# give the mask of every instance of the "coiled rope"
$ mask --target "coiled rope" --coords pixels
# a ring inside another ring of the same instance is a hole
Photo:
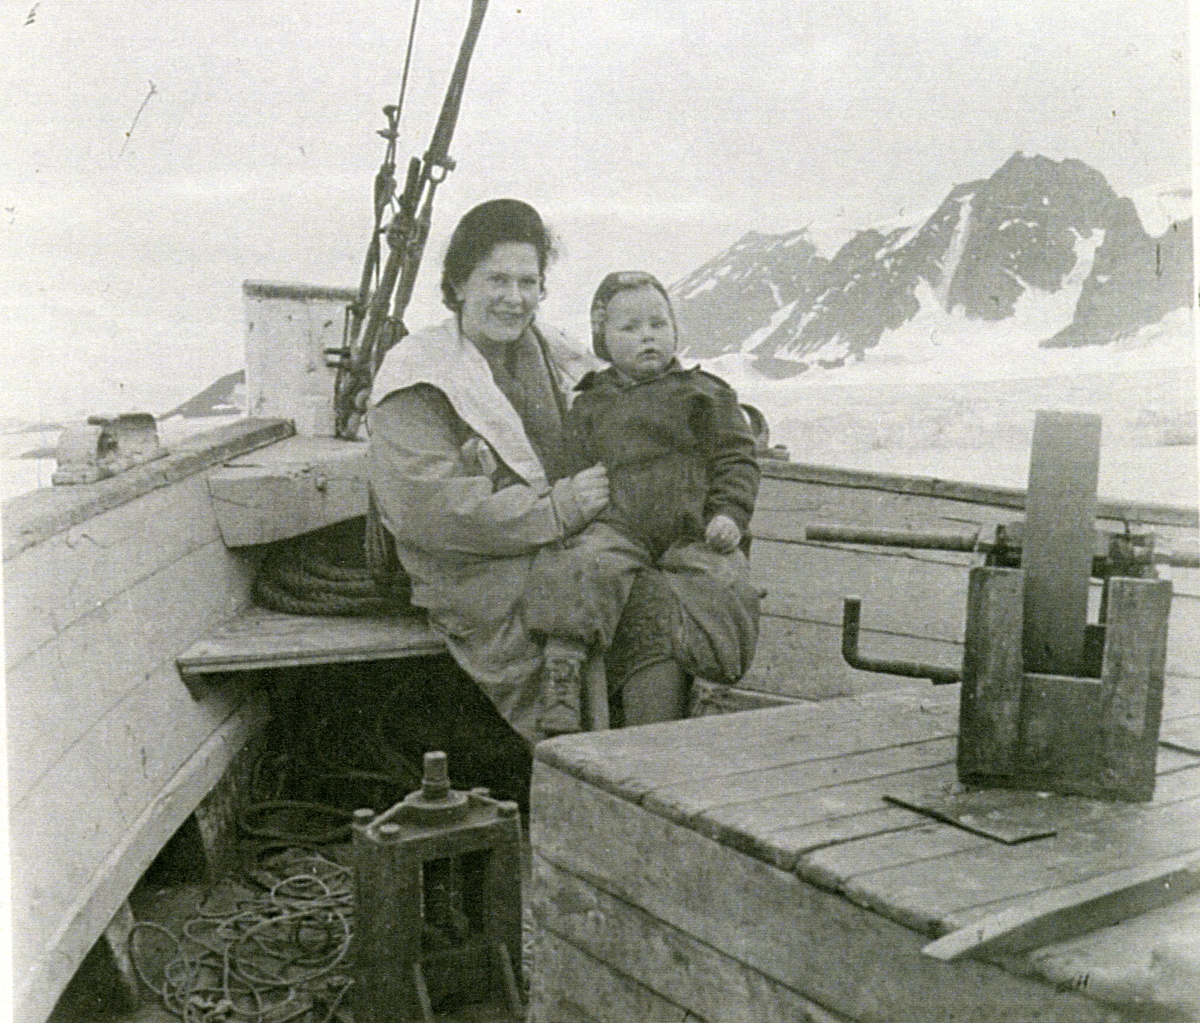
[[[395,559],[384,572],[369,562],[376,542],[362,517],[300,537],[271,545],[255,579],[254,590],[255,602],[270,609],[292,614],[348,616],[394,614],[410,610],[411,584]]]
[[[147,920],[135,922],[130,939],[131,958],[139,979],[161,999],[164,1007],[187,1023],[327,1023],[343,1016],[339,1011],[352,981],[347,960],[352,932],[353,900],[351,870],[316,852],[289,848],[270,857],[248,876],[263,894],[237,898],[225,909],[212,909],[204,899],[178,936],[162,924]],[[156,938],[154,951],[145,947],[151,934]],[[251,889],[238,886],[235,893],[245,895]],[[159,969],[149,970],[150,961],[163,964]]]

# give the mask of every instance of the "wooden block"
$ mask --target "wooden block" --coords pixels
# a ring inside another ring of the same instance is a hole
[[[1019,570],[979,567],[971,570],[969,577],[966,634],[963,661],[957,760],[959,779],[965,782],[979,775],[1006,774],[1013,769],[1019,741],[1022,677],[1023,573]]]
[[[705,1021],[743,1020],[749,1023],[833,1023],[843,1020],[791,989],[559,867],[542,858],[534,856],[533,915],[538,926],[604,966],[627,973],[632,980]],[[534,988],[544,981],[539,975]]]
[[[1109,1010],[1086,999],[975,961],[949,965],[920,955],[921,935],[756,859],[744,855],[551,768],[539,759],[534,772],[532,840],[535,854],[570,873],[836,1013],[862,1020],[1011,1020],[1015,1018],[1105,1019]],[[688,727],[716,718],[676,724]]]
[[[1021,693],[1020,747],[1016,771],[1005,777],[1012,787],[1042,789],[1064,793],[1098,795],[1102,789],[1099,777],[1099,757],[1102,687],[1097,680],[1025,673]]]
[[[270,415],[294,420],[299,434],[333,436],[333,394],[336,369],[327,365],[324,350],[341,346],[347,304],[357,297],[354,290],[302,284],[255,281],[243,282],[243,297],[246,325],[246,385],[248,410],[256,415]]]
[[[1149,800],[1153,795],[1157,747],[1162,715],[1168,622],[1172,595],[1171,581],[1116,578],[1109,580],[1107,635],[1102,666],[1103,700],[1099,724],[1102,741],[1102,785],[1119,798]]]
[[[1024,581],[1024,669],[1029,672],[1069,676],[1080,676],[1097,505],[1101,418],[1091,414],[1039,411],[1035,416],[1022,554]]]
[[[297,536],[367,513],[367,443],[350,442],[331,437],[296,436],[216,469],[207,476],[213,507],[223,540],[231,548],[272,542]]]
[[[355,879],[355,925],[353,941],[354,985],[352,992],[355,1019],[370,1023],[389,1023],[393,1020],[422,1022],[421,1007],[412,967],[421,960],[422,916],[422,862],[402,847],[372,840],[360,824],[353,827]]]

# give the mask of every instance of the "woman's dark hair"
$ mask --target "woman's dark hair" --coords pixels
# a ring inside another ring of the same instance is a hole
[[[441,285],[444,305],[456,313],[462,308],[455,289],[465,282],[477,265],[487,258],[496,246],[505,243],[529,243],[535,248],[543,281],[547,264],[556,255],[553,237],[534,208],[526,203],[513,199],[496,199],[477,205],[464,215],[453,232],[444,259]]]

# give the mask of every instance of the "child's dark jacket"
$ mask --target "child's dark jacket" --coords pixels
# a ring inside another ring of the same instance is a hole
[[[684,369],[676,363],[663,374],[646,382],[631,382],[611,367],[587,374],[577,386],[578,395],[565,419],[565,442],[572,473],[600,462],[608,469],[611,502],[598,518],[643,543],[656,559],[671,544],[703,539],[706,524],[719,513],[729,516],[745,534],[753,511],[760,477],[752,431],[739,406],[736,392],[720,379],[700,369]]]

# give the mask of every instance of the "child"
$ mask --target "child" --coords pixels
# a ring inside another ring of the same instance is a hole
[[[527,584],[524,614],[529,628],[546,636],[540,728],[549,735],[579,730],[581,667],[590,648],[608,649],[637,571],[667,558],[673,568],[713,575],[715,585],[729,585],[732,577],[748,587],[748,565],[738,549],[752,516],[759,480],[753,435],[732,387],[698,368],[684,370],[676,358],[677,332],[671,303],[661,283],[649,273],[627,272],[609,274],[598,287],[591,309],[594,351],[611,366],[585,375],[563,425],[569,473],[601,462],[608,471],[611,501],[601,514],[579,534],[538,552]]]

